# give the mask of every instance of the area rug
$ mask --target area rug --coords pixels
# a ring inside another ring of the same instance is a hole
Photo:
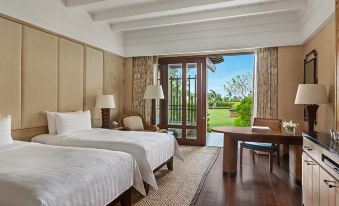
[[[217,158],[221,148],[213,147],[204,147],[182,146],[181,147],[185,161],[174,158],[174,171],[168,171],[166,166],[161,169],[156,173],[156,177],[159,189],[156,191],[151,189],[148,195],[140,199],[140,196],[134,198],[134,205],[139,206],[185,206],[194,205],[198,197],[208,173]]]

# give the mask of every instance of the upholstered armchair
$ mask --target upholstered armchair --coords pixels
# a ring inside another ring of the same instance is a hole
[[[131,131],[151,131],[155,132],[159,130],[159,129],[156,125],[152,125],[148,124],[144,118],[140,114],[136,113],[130,113],[120,116],[120,118],[118,120],[118,122],[119,126],[124,128],[124,130]]]

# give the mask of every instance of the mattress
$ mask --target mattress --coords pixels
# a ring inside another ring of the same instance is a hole
[[[106,129],[97,128],[89,130],[78,131],[71,134],[63,135],[53,135],[45,134],[34,137],[32,141],[45,144],[53,145],[77,147],[81,147],[103,149],[126,152],[132,155],[136,160],[142,177],[145,182],[151,185],[154,189],[158,189],[153,171],[155,169],[168,160],[173,156],[177,156],[178,158],[183,159],[178,143],[173,135],[166,133],[131,131],[110,130]]]
[[[83,148],[60,147],[33,143],[14,141],[13,144],[4,145],[0,147],[0,205],[13,206],[60,206],[104,206],[111,202],[133,185],[141,194],[145,195],[143,184],[137,165],[133,157],[127,153]]]

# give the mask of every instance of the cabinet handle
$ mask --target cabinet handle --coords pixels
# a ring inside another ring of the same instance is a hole
[[[308,151],[314,150],[313,149],[307,146],[304,146],[304,149]]]
[[[326,185],[328,185],[329,189],[330,188],[336,187],[336,185],[329,184],[332,183],[336,184],[336,181],[327,180],[323,180]]]
[[[312,161],[304,160],[307,165],[317,165]]]

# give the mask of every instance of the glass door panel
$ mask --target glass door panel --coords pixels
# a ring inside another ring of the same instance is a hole
[[[169,64],[168,67],[168,120],[168,124],[171,125],[181,125],[182,123],[182,107],[183,109],[182,100],[182,64]]]
[[[197,63],[188,63],[186,66],[186,124],[189,125],[193,126],[197,126],[197,95],[198,97],[197,90]]]
[[[205,110],[201,109],[202,105],[202,101],[206,101],[206,98],[202,98],[202,66],[203,64],[201,59],[188,59],[182,58],[171,60],[169,61],[165,58],[167,60],[159,59],[160,67],[160,76],[161,84],[164,85],[164,93],[166,97],[161,106],[160,106],[162,115],[161,116],[160,126],[173,132],[180,144],[197,145],[203,145],[202,140],[204,127],[200,126],[206,124],[204,115],[198,113]]]

